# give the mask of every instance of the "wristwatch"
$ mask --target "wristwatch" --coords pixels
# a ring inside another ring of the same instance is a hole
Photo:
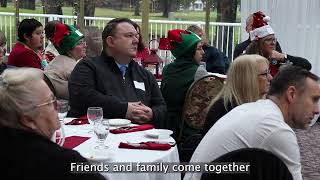
[[[277,65],[278,63],[279,62],[275,59],[272,59],[271,62],[272,65]]]

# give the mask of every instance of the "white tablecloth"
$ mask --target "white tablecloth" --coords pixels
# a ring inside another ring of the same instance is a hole
[[[119,142],[134,142],[153,141],[156,139],[145,137],[145,131],[139,131],[141,132],[136,132],[120,134],[115,134],[109,133],[105,143],[109,148],[105,151],[109,151],[113,155],[111,159],[106,162],[135,162],[152,162],[150,163],[164,162],[179,163],[179,157],[178,153],[177,146],[173,147],[166,151],[142,150],[126,149],[122,149],[118,148]],[[91,138],[73,149],[77,151],[81,154],[83,154],[87,152],[94,151],[94,148],[97,144],[97,137],[92,133],[88,131],[94,127],[90,125],[66,125],[64,126],[66,137],[76,135],[76,136],[91,137]],[[181,179],[181,173],[166,173],[168,174],[160,173],[101,173],[110,180],[177,180]],[[167,139],[165,140],[169,141],[174,142],[173,138]]]

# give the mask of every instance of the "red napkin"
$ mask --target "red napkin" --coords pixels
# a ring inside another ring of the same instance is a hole
[[[88,116],[81,116],[80,118],[76,118],[69,122],[64,125],[78,125],[89,124],[87,117]]]
[[[69,136],[71,137],[67,137],[66,136],[65,141],[63,145],[64,148],[72,149],[76,147],[84,142],[89,139],[91,138],[89,137],[73,136]]]
[[[122,127],[115,129],[109,131],[114,134],[127,133],[131,132],[142,131],[152,129],[154,128],[154,126],[150,124],[143,124],[145,125],[134,126],[130,126]]]
[[[171,146],[170,144],[161,144],[153,142],[149,142],[133,143],[126,143],[120,142],[119,147],[120,148],[135,149],[139,149],[156,150],[168,150],[172,147]]]

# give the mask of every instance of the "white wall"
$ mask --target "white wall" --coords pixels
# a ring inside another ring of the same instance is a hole
[[[243,29],[242,34],[243,34],[242,39],[248,38],[247,34],[244,30],[246,17],[251,13],[261,10],[271,17],[271,22],[270,24],[275,32],[282,49],[286,53],[292,55],[304,57],[310,61],[312,65],[312,71],[318,75],[320,75],[320,0],[241,0],[241,20]]]

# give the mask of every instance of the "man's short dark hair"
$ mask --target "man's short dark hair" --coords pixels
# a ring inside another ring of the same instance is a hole
[[[114,36],[116,33],[116,28],[119,23],[127,22],[128,23],[133,25],[133,27],[135,23],[129,19],[127,18],[115,18],[108,22],[104,29],[102,33],[103,50],[103,51],[105,50],[107,46],[105,40],[108,36]]]
[[[272,95],[279,96],[283,94],[287,90],[289,86],[293,86],[297,88],[300,93],[304,92],[304,90],[306,78],[310,78],[314,80],[314,81],[318,81],[319,77],[316,75],[305,69],[298,66],[290,65],[286,65],[285,67],[281,68],[281,69],[273,79],[272,78],[270,89],[268,95]]]
[[[25,34],[30,37],[32,36],[32,34],[37,28],[42,26],[42,24],[38,21],[37,20],[32,18],[33,19],[25,19],[20,22],[18,29],[18,41],[25,42],[26,42],[26,38],[25,40],[24,35]]]

